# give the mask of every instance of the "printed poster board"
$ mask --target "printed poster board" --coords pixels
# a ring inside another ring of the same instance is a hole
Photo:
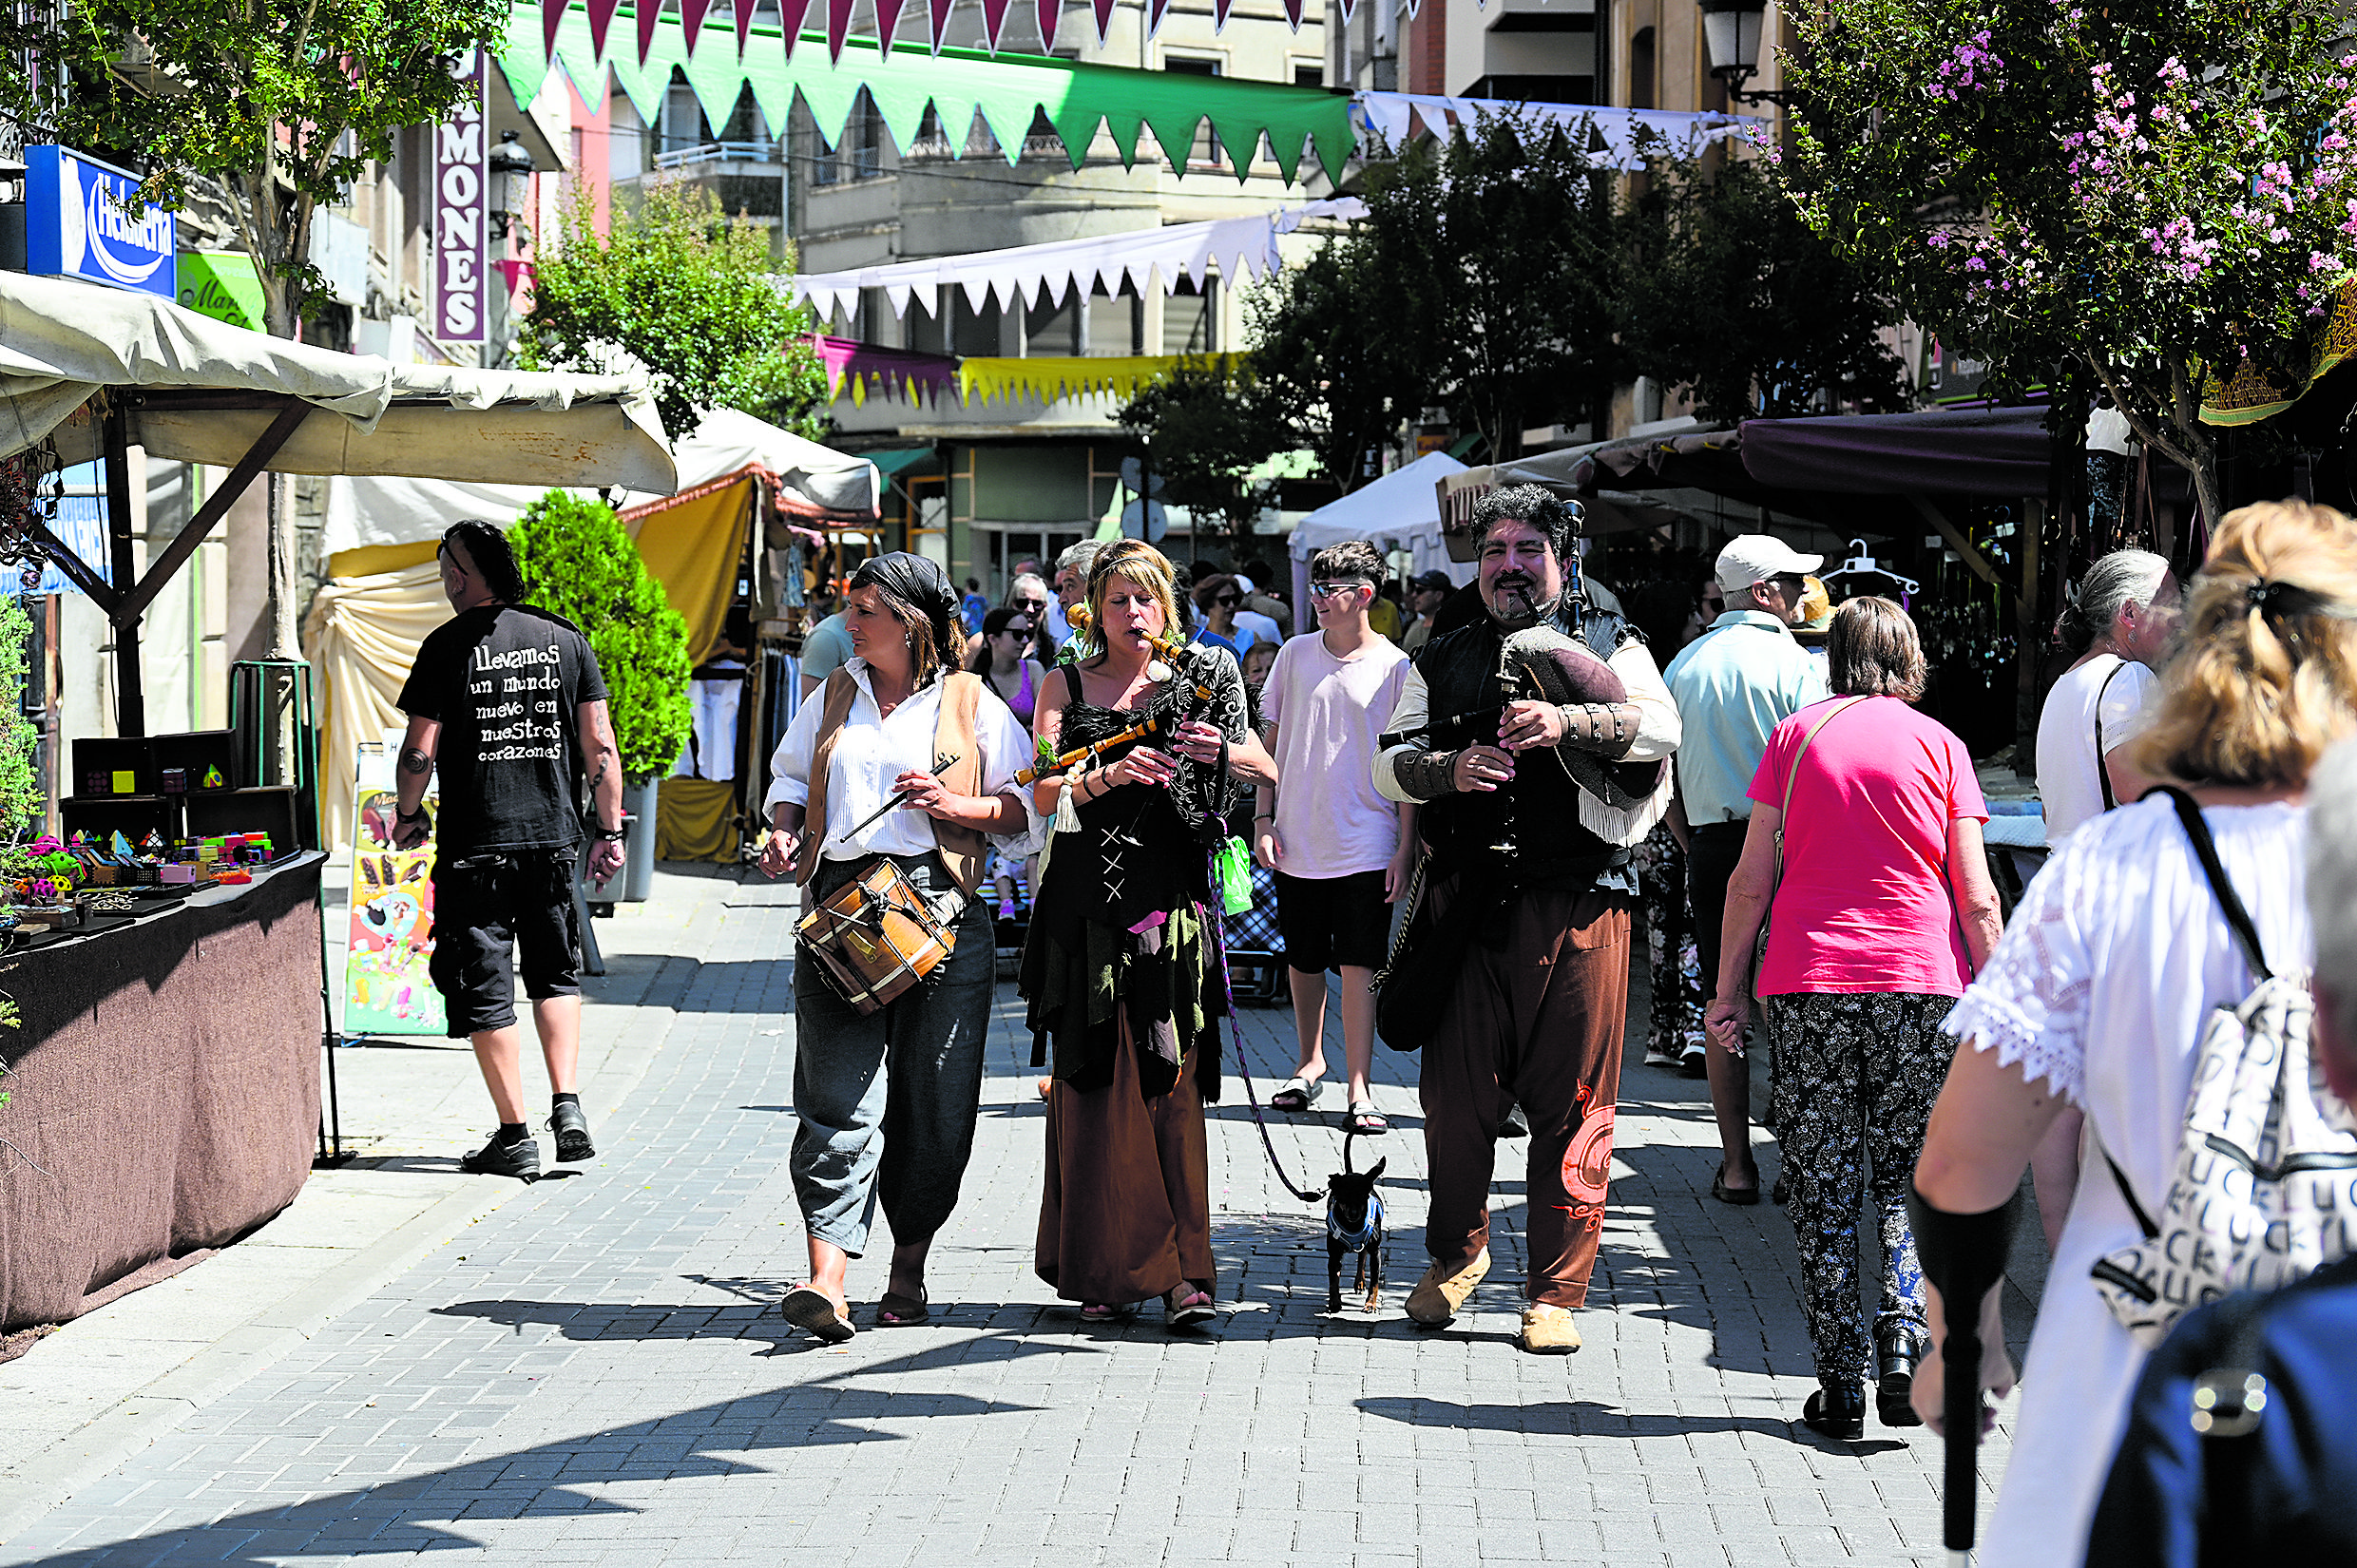
[[[445,1006],[427,971],[433,947],[433,869],[439,796],[431,785],[422,806],[429,817],[429,836],[420,848],[405,851],[393,848],[392,836],[397,807],[394,764],[400,737],[395,734],[383,743],[360,745],[355,771],[355,841],[350,929],[344,981],[344,1035],[446,1035]]]

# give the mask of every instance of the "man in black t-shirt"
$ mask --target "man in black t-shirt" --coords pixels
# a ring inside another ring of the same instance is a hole
[[[586,1160],[595,1154],[576,1086],[581,1004],[573,878],[584,832],[580,783],[588,778],[594,817],[589,873],[603,884],[623,867],[622,774],[603,679],[585,637],[563,618],[520,604],[524,589],[505,535],[486,522],[468,520],[449,528],[439,549],[443,588],[457,614],[427,638],[398,701],[410,720],[399,760],[396,845],[412,848],[428,835],[422,796],[436,766],[442,774],[434,893],[435,945],[429,970],[445,1001],[450,1037],[469,1037],[502,1124],[488,1145],[461,1161],[464,1171],[538,1179],[541,1155],[523,1115],[520,1024],[513,1005],[516,948],[553,1093],[550,1125],[558,1161]]]

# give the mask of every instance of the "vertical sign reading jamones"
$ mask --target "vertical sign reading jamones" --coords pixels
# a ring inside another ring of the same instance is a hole
[[[486,336],[487,146],[485,121],[485,56],[477,50],[464,76],[470,84],[469,93],[434,129],[433,249],[434,255],[433,335],[444,342],[483,342]]]

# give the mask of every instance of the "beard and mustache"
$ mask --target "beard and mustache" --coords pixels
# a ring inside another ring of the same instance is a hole
[[[1490,583],[1489,607],[1494,617],[1506,621],[1527,621],[1537,620],[1543,612],[1542,590],[1537,579],[1525,571],[1510,570],[1499,574]]]

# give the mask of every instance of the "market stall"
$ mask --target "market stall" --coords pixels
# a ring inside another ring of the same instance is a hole
[[[1473,577],[1471,566],[1450,560],[1443,535],[1439,486],[1448,477],[1466,471],[1466,465],[1444,452],[1430,452],[1307,514],[1294,527],[1289,538],[1293,603],[1307,604],[1309,561],[1318,550],[1350,540],[1370,540],[1388,555],[1405,550],[1411,558],[1410,575],[1435,569],[1445,570],[1460,587]]]
[[[0,1116],[0,1332],[73,1318],[234,1240],[293,1201],[309,1173],[321,1109],[319,1020],[313,998],[323,977],[318,898],[322,856],[314,852],[256,872],[251,884],[204,889],[84,935],[0,956],[0,987],[21,1009],[20,1026],[0,1032],[10,1099]]]
[[[677,447],[677,494],[617,487],[608,495],[671,604],[688,622],[699,728],[679,772],[661,786],[654,853],[662,858],[735,859],[745,799],[765,789],[768,749],[757,742],[781,685],[791,693],[791,650],[799,646],[802,564],[846,529],[872,528],[879,511],[881,478],[872,461],[837,452],[737,411],[715,410]],[[323,545],[331,572],[306,624],[306,640],[325,681],[327,842],[345,843],[351,832],[351,770],[357,747],[403,722],[394,704],[423,636],[448,617],[432,561],[442,529],[465,516],[508,526],[550,487],[353,477],[332,485]]]

